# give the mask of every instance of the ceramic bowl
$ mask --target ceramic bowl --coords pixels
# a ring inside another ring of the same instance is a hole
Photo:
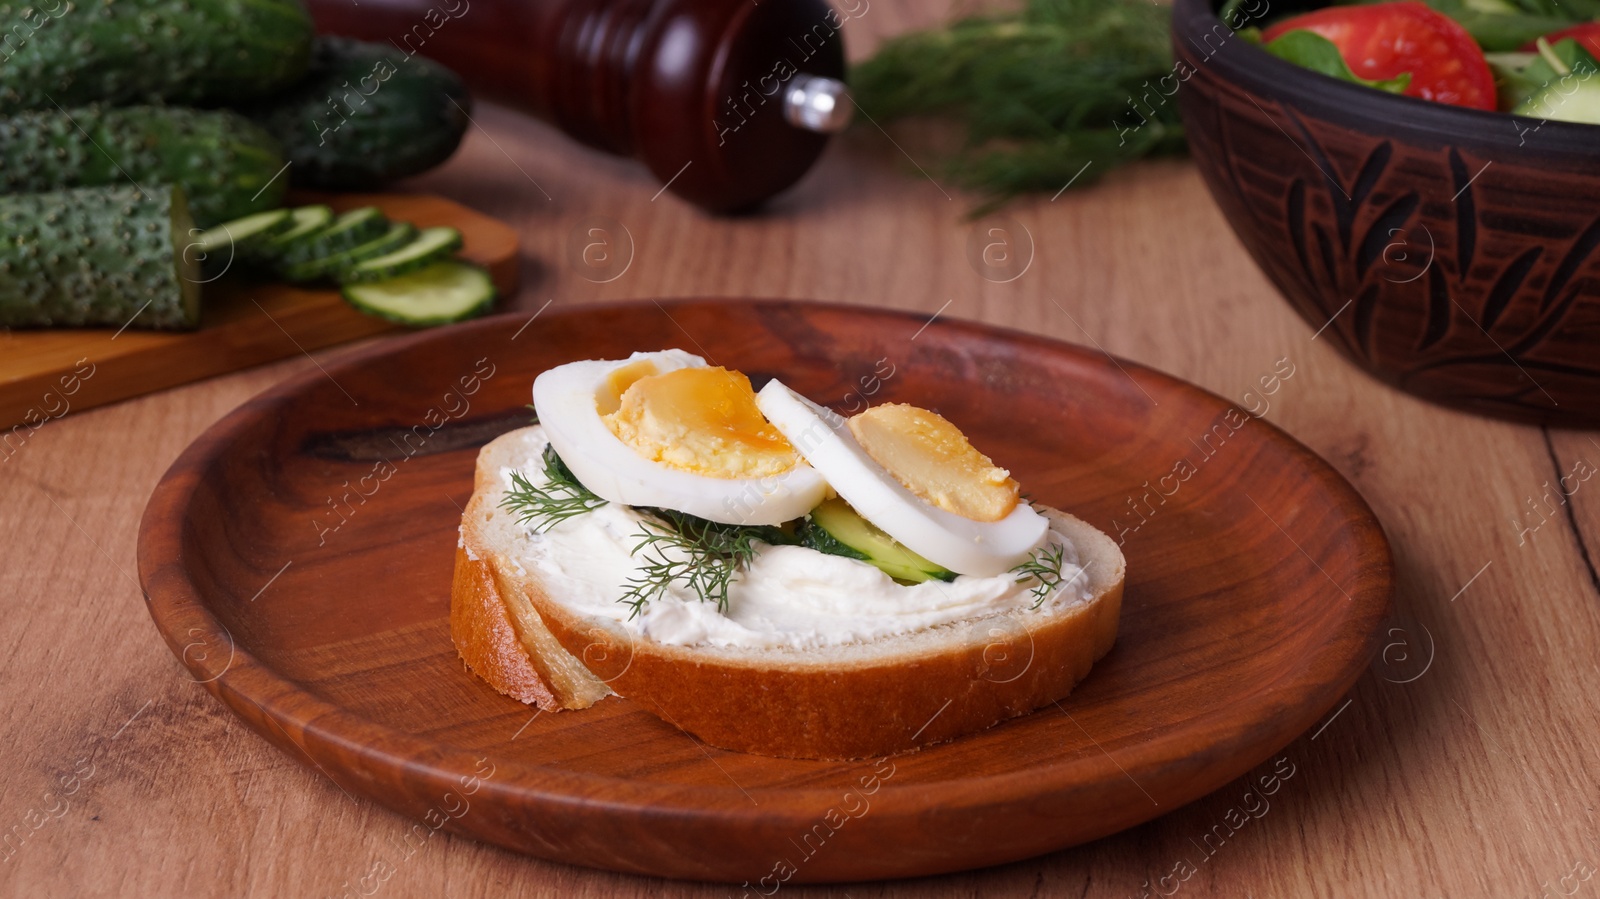
[[[1203,180],[1248,251],[1307,324],[1370,374],[1428,400],[1515,420],[1570,426],[1600,426],[1600,126],[1554,122],[1448,106],[1348,84],[1282,61],[1233,33],[1218,17],[1216,0],[1175,0],[1173,38],[1176,60],[1173,77],[1152,86],[1163,102],[1177,102]],[[1236,24],[1255,25],[1305,7],[1269,0],[1245,0]]]

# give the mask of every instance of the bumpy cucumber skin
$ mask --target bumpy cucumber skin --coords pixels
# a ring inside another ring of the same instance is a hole
[[[385,45],[319,35],[308,75],[290,90],[244,111],[283,142],[293,163],[290,172],[296,185],[329,190],[371,190],[394,180],[423,172],[443,162],[455,151],[469,123],[471,100],[459,76],[438,64]]]
[[[64,110],[50,109],[19,113],[0,120],[0,192],[34,192],[73,187],[148,182],[181,185],[190,201],[190,210],[198,226],[203,228],[280,205],[288,182],[280,173],[285,163],[280,143],[253,122],[233,112],[145,106],[113,108],[96,105]]]
[[[0,0],[0,23],[5,23],[5,77],[0,83],[0,115],[23,110],[75,106],[98,101],[120,104],[162,101],[181,104],[227,103],[267,96],[290,85],[306,72],[314,29],[309,16],[297,0],[39,0],[38,4]]]
[[[198,272],[180,244],[193,229],[181,188],[150,184],[141,189],[133,186],[98,187],[0,197],[0,322],[5,327],[90,326],[191,329],[198,325]]]

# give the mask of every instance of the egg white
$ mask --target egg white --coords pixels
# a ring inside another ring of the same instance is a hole
[[[988,577],[1004,573],[1023,561],[1045,541],[1049,521],[1024,501],[1000,521],[982,522],[968,519],[932,505],[905,487],[865,451],[855,439],[843,417],[806,399],[775,379],[761,389],[756,400],[764,415],[857,513],[914,552],[958,574]]]
[[[779,475],[757,478],[718,478],[687,471],[645,458],[615,435],[602,420],[596,401],[611,371],[641,359],[653,361],[658,373],[693,367],[707,367],[704,359],[677,349],[650,353],[635,353],[626,360],[598,360],[569,363],[540,373],[533,384],[533,405],[550,444],[581,484],[610,503],[670,509],[721,523],[745,525],[775,525],[801,517],[823,500],[827,485],[817,471],[803,461]]]

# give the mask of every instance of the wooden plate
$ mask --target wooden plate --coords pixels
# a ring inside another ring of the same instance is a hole
[[[1332,468],[1285,434],[1192,385],[1091,350],[971,323],[874,310],[782,301],[690,301],[612,305],[490,319],[392,342],[283,384],[244,405],[201,436],[164,476],[143,515],[138,561],[151,612],[171,649],[200,681],[262,735],[341,785],[414,819],[418,838],[440,827],[546,858],[630,872],[740,882],[768,891],[778,883],[924,875],[1021,859],[1113,833],[1197,799],[1259,764],[1325,715],[1368,663],[1392,592],[1392,560],[1380,526],[1362,499]],[[537,715],[465,673],[447,634],[447,607],[460,509],[469,497],[477,447],[525,420],[532,378],[555,364],[679,346],[749,373],[758,384],[771,375],[842,410],[895,400],[939,408],[1035,495],[1124,538],[1129,574],[1118,643],[1067,701],[968,738],[888,760],[838,763],[768,759],[711,749],[625,700],[609,698],[588,711]]]

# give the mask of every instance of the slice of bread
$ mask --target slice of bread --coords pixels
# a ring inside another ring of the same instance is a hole
[[[519,430],[489,443],[478,456],[474,493],[462,519],[452,594],[451,633],[465,664],[500,692],[548,711],[586,708],[613,692],[716,747],[764,755],[796,758],[845,759],[881,756],[968,735],[1065,697],[1111,647],[1116,637],[1126,562],[1113,539],[1072,515],[1041,507],[1074,542],[1092,598],[1081,602],[1051,602],[1039,611],[1021,609],[876,640],[807,650],[674,645],[636,635],[618,620],[576,613],[548,593],[538,574],[516,562],[515,550],[526,530],[499,505],[504,489],[500,471],[524,462],[526,445]]]

